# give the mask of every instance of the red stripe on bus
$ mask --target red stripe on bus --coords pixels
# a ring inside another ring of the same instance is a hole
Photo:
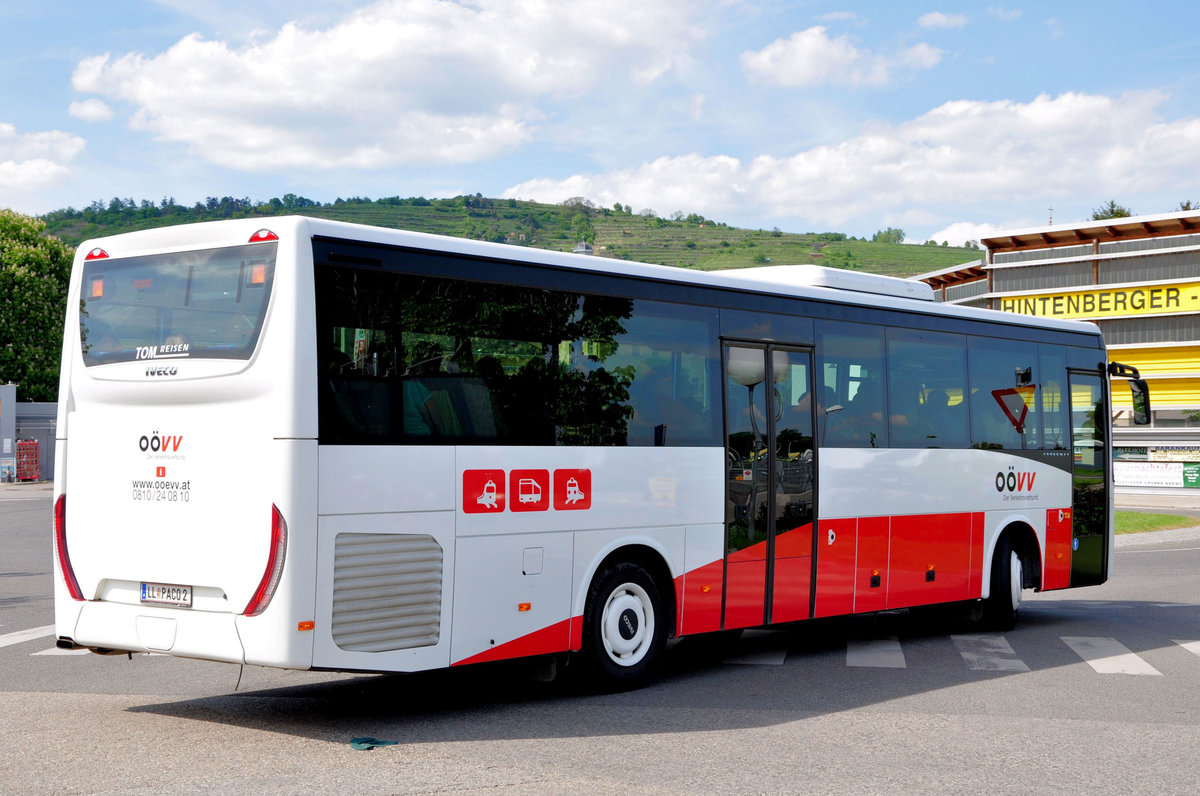
[[[456,666],[566,651],[570,645],[573,619],[566,619],[486,650],[470,657],[451,663],[451,666]]]

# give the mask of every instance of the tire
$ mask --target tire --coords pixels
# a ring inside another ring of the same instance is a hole
[[[668,633],[667,618],[657,584],[643,567],[635,563],[621,562],[607,567],[597,573],[589,590],[584,619],[585,634],[583,651],[594,685],[604,691],[617,691],[637,688],[649,681],[660,661]]]
[[[1012,550],[1010,536],[1002,537],[996,548],[992,562],[990,594],[984,605],[983,618],[987,626],[996,630],[1011,630],[1015,625],[1022,598],[1023,578],[1023,566],[1019,555]]]

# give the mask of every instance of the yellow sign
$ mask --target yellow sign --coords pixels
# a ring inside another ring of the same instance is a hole
[[[1106,288],[1098,286],[1087,289],[1062,293],[1028,296],[1001,297],[992,305],[1003,311],[1047,317],[1068,318],[1094,318],[1171,313],[1200,312],[1200,283],[1179,283],[1181,284]]]

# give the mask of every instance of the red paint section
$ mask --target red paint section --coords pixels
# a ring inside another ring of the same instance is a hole
[[[920,515],[893,517],[891,523],[888,609],[968,599],[971,555],[971,513]]]
[[[970,569],[968,583],[968,594],[967,599],[976,599],[982,597],[984,543],[985,527],[985,514],[980,511],[971,515],[971,540]]]
[[[775,563],[771,613],[772,622],[791,622],[809,618],[810,608],[812,549],[812,524],[807,524],[777,535],[775,542]]]
[[[764,622],[765,611],[766,559],[748,560],[737,560],[731,555],[726,569],[727,585],[726,584],[724,627],[728,629],[757,626]],[[739,551],[743,554],[749,550]]]
[[[723,590],[724,564],[720,559],[685,574],[675,579],[679,620],[678,633],[682,635],[716,631],[721,629],[721,607]]]
[[[562,621],[451,664],[453,666],[478,663],[566,651],[570,647],[574,618]]]
[[[570,625],[569,648],[572,652],[578,651],[582,648],[583,622],[583,617],[581,615],[570,618]]]
[[[854,598],[853,611],[859,613],[884,610],[887,606],[889,586],[888,567],[891,517],[872,517],[858,519],[857,557],[855,571]]]
[[[1064,589],[1070,586],[1071,564],[1072,521],[1071,508],[1046,510],[1046,555],[1043,568],[1042,590]]]
[[[823,521],[819,523],[817,541],[817,584],[814,617],[826,617],[852,613],[854,608],[854,581],[856,553],[857,518]]]
[[[807,556],[777,559],[775,565],[774,586],[771,618],[773,623],[797,621],[809,618],[810,611],[811,555]]]

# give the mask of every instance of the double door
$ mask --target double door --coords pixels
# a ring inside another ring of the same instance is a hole
[[[724,346],[727,478],[726,493],[726,579],[723,624],[726,629],[805,619],[810,616],[813,571],[813,523],[815,508],[816,451],[813,432],[818,402],[814,397],[813,361],[811,349],[770,344],[735,343]]]

